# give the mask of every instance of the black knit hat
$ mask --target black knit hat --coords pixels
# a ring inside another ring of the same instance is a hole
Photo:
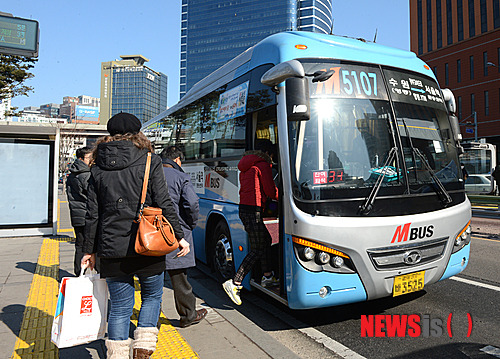
[[[107,124],[107,130],[110,134],[112,136],[119,134],[131,133],[134,134],[138,133],[140,130],[142,125],[140,121],[137,117],[132,114],[128,113],[120,112],[110,118]]]

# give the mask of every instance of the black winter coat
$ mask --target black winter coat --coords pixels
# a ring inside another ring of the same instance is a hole
[[[179,216],[179,221],[184,232],[184,238],[190,245],[190,251],[186,256],[180,257],[175,257],[176,251],[166,257],[166,270],[177,269],[182,269],[195,266],[195,256],[192,231],[196,226],[199,214],[199,204],[198,197],[190,180],[190,175],[185,173],[179,165],[171,160],[164,160],[164,172],[167,183],[168,190],[173,203]]]
[[[97,253],[98,257],[110,258],[139,257],[135,252],[134,247],[138,225],[133,221],[137,218],[140,202],[140,198],[144,176],[147,153],[146,149],[139,149],[130,141],[115,141],[99,144],[95,165],[91,168],[91,176],[89,184],[85,230],[85,237],[83,248],[84,253]],[[164,217],[171,223],[177,239],[182,239],[184,235],[168,192],[159,156],[153,154],[152,156],[148,187],[145,205],[158,207],[162,208]],[[143,260],[145,256],[140,256]]]
[[[90,175],[90,167],[80,159],[76,159],[70,166],[69,169],[70,173],[66,181],[66,188],[70,211],[71,223],[73,227],[80,227],[85,225],[86,204],[87,198],[87,192]]]

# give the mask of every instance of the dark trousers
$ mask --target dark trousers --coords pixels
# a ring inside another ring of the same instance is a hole
[[[180,325],[193,321],[196,317],[196,299],[192,291],[192,288],[187,278],[187,269],[177,269],[173,270],[167,270],[170,277],[174,294],[174,298],[176,310],[180,317]]]
[[[260,259],[262,271],[264,273],[271,271],[271,249],[272,239],[263,221],[262,215],[262,211],[260,207],[246,206],[240,205],[239,210],[239,216],[247,232],[250,246],[250,250],[243,260],[234,278],[234,282],[241,282],[244,278],[251,270],[254,264]]]
[[[84,226],[76,226],[78,227],[74,227],[75,235],[76,235],[75,242],[75,246],[74,267],[75,275],[78,276],[80,275],[81,267],[81,261],[84,254],[82,249],[83,245],[84,237]]]

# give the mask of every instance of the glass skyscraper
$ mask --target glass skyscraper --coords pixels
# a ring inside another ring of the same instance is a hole
[[[269,35],[283,31],[292,30],[299,30],[326,33],[330,33],[332,26],[332,5],[331,0],[220,0],[182,0],[181,37],[180,82],[180,93],[181,97],[197,82],[230,60]]]
[[[135,115],[143,124],[167,108],[167,76],[160,72],[155,71],[143,64],[149,60],[140,55],[121,56],[122,60],[101,63],[101,87],[100,124],[106,124],[110,117],[120,112],[127,112]]]

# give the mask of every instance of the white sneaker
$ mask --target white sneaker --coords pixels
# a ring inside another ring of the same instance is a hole
[[[270,287],[279,285],[279,280],[275,278],[274,274],[269,277],[263,276],[261,280],[261,286],[264,287]]]
[[[225,291],[230,298],[235,304],[239,305],[243,304],[242,303],[240,296],[240,290],[244,287],[240,286],[238,286],[233,283],[232,279],[230,279],[223,283],[223,287]]]

